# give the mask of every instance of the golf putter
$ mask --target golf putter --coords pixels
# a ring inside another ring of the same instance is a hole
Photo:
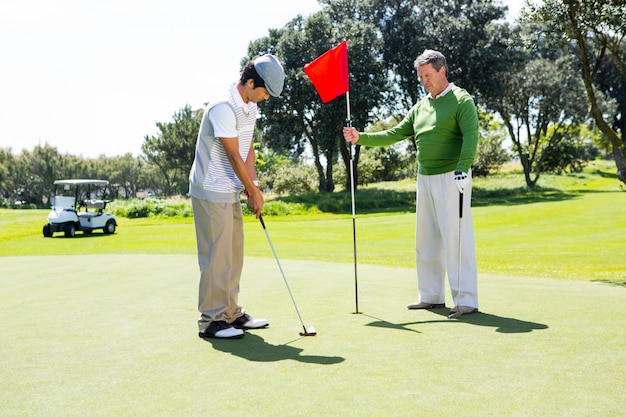
[[[301,316],[294,297],[290,288],[289,284],[283,271],[282,267],[275,250],[261,214],[259,219],[264,230],[266,236],[271,248],[277,263],[280,271],[289,293],[303,329],[303,332],[299,332],[300,336],[315,336],[317,333],[314,327],[306,327]]]
[[[464,314],[460,311],[461,291],[461,277],[460,279],[461,271],[461,264],[462,260],[461,256],[462,254],[461,250],[462,238],[462,227],[463,205],[463,193],[459,193],[459,223],[458,221],[459,229],[459,252],[457,276],[458,288],[457,301],[456,306],[458,310],[449,314],[447,319],[453,319],[459,317]]]

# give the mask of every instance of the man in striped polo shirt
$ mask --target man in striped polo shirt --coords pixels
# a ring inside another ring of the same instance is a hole
[[[200,337],[223,338],[242,338],[246,329],[255,329],[269,326],[267,320],[251,318],[238,303],[243,262],[243,219],[240,197],[241,192],[247,193],[249,206],[257,218],[261,216],[264,200],[257,183],[253,137],[258,102],[279,96],[283,89],[285,74],[282,66],[275,56],[268,54],[249,62],[243,70],[239,82],[231,86],[228,95],[224,100],[208,105],[204,113],[198,135],[194,160],[189,177],[200,270],[198,309],[201,315],[198,321]]]
[[[472,187],[470,168],[476,155],[479,127],[476,107],[471,96],[464,90],[447,81],[448,69],[445,56],[437,51],[427,50],[416,59],[414,65],[423,86],[429,94],[416,104],[399,124],[389,130],[373,133],[360,133],[353,127],[344,128],[344,137],[346,141],[367,146],[380,146],[389,145],[414,136],[417,146],[418,171],[416,213],[416,261],[420,301],[409,304],[408,309],[445,308],[445,279],[446,273],[455,306],[450,310],[449,318],[478,312],[477,279],[473,228],[470,204]]]

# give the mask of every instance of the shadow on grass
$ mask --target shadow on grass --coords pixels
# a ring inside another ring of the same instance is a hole
[[[406,327],[406,326],[414,324],[419,324],[419,322],[399,323],[392,323],[388,321],[375,317],[363,313],[359,313],[364,316],[376,320],[376,321],[367,324],[367,326],[374,327],[389,329],[402,330],[417,333],[421,333],[420,331]]]
[[[458,319],[447,319],[448,311],[440,311],[431,310],[441,316],[445,317],[447,321],[459,321],[470,324],[481,326],[492,327],[496,328],[496,332],[503,333],[528,333],[534,330],[543,330],[548,329],[548,325],[540,323],[530,322],[512,318],[499,316],[481,312],[473,314],[460,316]]]
[[[303,349],[290,346],[288,344],[278,345],[274,345],[267,343],[261,336],[247,332],[242,339],[233,340],[215,339],[202,339],[211,344],[217,350],[237,356],[250,361],[259,362],[272,362],[286,360],[294,360],[305,363],[311,363],[325,365],[329,365],[341,363],[345,360],[343,357],[333,356],[300,355]]]
[[[555,202],[567,200],[575,198],[579,196],[579,192],[568,192],[561,190],[550,188],[536,187],[532,189],[525,187],[520,188],[487,190],[475,187],[472,191],[472,206],[476,207],[493,206],[498,205],[500,206],[530,204],[540,202]]]
[[[604,178],[609,178],[613,179],[617,178],[617,174],[613,172],[606,172],[599,169],[597,169],[593,171],[592,174],[597,175]]]
[[[58,232],[54,234],[48,239],[66,239],[70,240],[74,239],[93,238],[103,238],[113,236],[116,234],[106,234],[101,231],[95,231],[91,233],[85,233],[78,230],[73,237],[65,237],[62,232]]]
[[[382,319],[366,315],[363,315],[377,320],[366,325],[369,326],[411,331],[418,333],[422,333],[406,326],[418,324],[425,324],[441,322],[450,322],[448,323],[461,322],[481,326],[496,328],[496,332],[503,333],[528,333],[534,330],[544,330],[549,327],[545,324],[530,322],[512,318],[498,316],[481,312],[474,314],[461,316],[460,318],[451,320],[447,318],[449,311],[448,309],[434,309],[428,311],[444,318],[444,320],[433,320],[402,323],[391,323]]]
[[[619,282],[602,279],[598,279],[600,280],[592,280],[592,282],[596,282],[612,286],[622,287],[626,288],[626,281]]]

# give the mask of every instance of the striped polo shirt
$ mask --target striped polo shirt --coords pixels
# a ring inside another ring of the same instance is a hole
[[[234,171],[230,163],[219,138],[237,138],[241,157],[246,161],[253,137],[255,123],[257,116],[257,104],[252,102],[244,103],[234,84],[230,89],[229,99],[209,104],[205,110],[197,140],[194,162],[189,176],[191,196],[213,202],[232,203],[239,201],[239,194],[243,191],[244,186]]]

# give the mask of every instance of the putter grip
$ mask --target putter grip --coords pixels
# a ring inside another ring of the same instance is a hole
[[[266,228],[264,221],[262,217],[262,214],[261,216],[260,214],[259,219],[262,225],[263,229],[267,229]]]
[[[459,193],[459,218],[462,218],[463,216],[463,193]]]

